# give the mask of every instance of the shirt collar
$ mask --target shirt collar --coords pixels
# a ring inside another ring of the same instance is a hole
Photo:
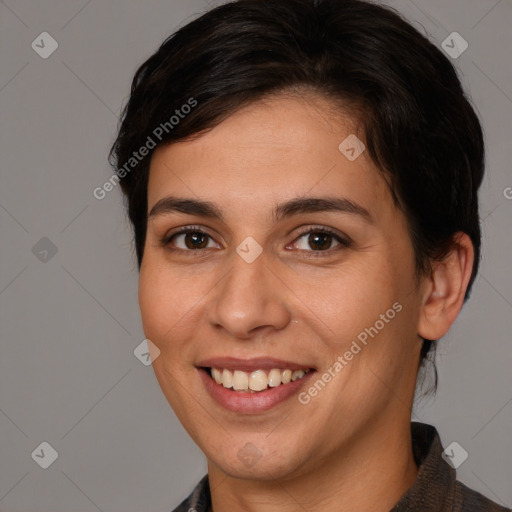
[[[442,458],[443,448],[438,432],[433,426],[417,422],[411,422],[411,432],[414,458],[418,467],[418,474],[413,484],[392,509],[391,512],[408,512],[414,510],[420,510],[424,512],[441,512],[447,510],[451,511],[453,506],[456,477],[456,471]]]

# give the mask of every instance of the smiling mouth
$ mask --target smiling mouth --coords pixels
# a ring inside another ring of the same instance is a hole
[[[239,370],[232,371],[227,369],[208,367],[201,368],[218,384],[229,390],[237,392],[256,393],[287,384],[301,379],[314,369],[307,368],[296,370],[275,368],[268,371],[261,369],[250,372]]]

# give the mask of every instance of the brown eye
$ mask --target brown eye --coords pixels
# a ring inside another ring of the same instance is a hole
[[[332,243],[333,239],[332,235],[325,233],[312,233],[308,235],[308,244],[312,249],[325,250],[329,249]]]
[[[185,246],[189,249],[201,249],[206,247],[208,243],[208,236],[202,233],[196,232],[190,232],[183,235],[184,239]]]
[[[330,249],[340,246],[349,247],[349,242],[343,239],[341,236],[326,229],[313,228],[299,235],[294,244],[298,249],[308,252],[326,252]]]
[[[190,230],[183,230],[177,233],[172,234],[166,237],[162,241],[162,245],[173,251],[182,251],[186,252],[196,250],[205,249],[213,246],[208,246],[210,240],[213,240],[211,236],[204,232],[199,230]]]

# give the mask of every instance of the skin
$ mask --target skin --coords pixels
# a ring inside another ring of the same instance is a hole
[[[467,234],[456,234],[454,249],[443,262],[434,263],[432,274],[416,279],[412,244],[404,215],[394,205],[386,181],[365,152],[351,163],[337,147],[352,132],[364,141],[355,118],[318,95],[310,93],[270,96],[239,110],[210,131],[193,140],[157,148],[151,160],[148,190],[148,210],[168,195],[212,201],[223,211],[223,221],[173,211],[149,217],[139,285],[139,301],[145,335],[161,350],[153,362],[154,371],[165,396],[186,430],[207,456],[213,511],[380,511],[389,511],[416,479],[417,469],[411,450],[410,421],[422,336],[435,340],[445,334],[460,311],[473,264],[473,249]],[[348,349],[361,331],[371,326],[397,301],[403,308],[306,406],[294,397],[261,414],[240,414],[223,409],[206,391],[195,366],[200,359],[229,355],[237,358],[274,357],[297,362],[323,373]],[[274,222],[271,212],[277,203],[298,197],[345,197],[367,209],[373,219],[372,223],[355,214],[335,211],[304,213]],[[184,235],[174,237],[166,248],[159,240],[186,226],[198,226],[210,236],[199,240],[202,249],[188,249]],[[300,230],[325,226],[353,240],[348,247],[328,238],[324,249]],[[264,251],[253,263],[247,263],[235,250],[247,236],[253,237]],[[250,466],[237,455],[250,442],[259,458]]]

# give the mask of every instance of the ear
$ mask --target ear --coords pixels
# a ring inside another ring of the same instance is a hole
[[[462,232],[457,232],[453,237],[453,247],[449,254],[441,261],[433,262],[431,276],[425,279],[423,285],[423,294],[418,326],[418,335],[426,339],[437,340],[446,334],[458,315],[462,307],[466,291],[472,272],[474,257],[474,249],[471,240],[467,234]]]

